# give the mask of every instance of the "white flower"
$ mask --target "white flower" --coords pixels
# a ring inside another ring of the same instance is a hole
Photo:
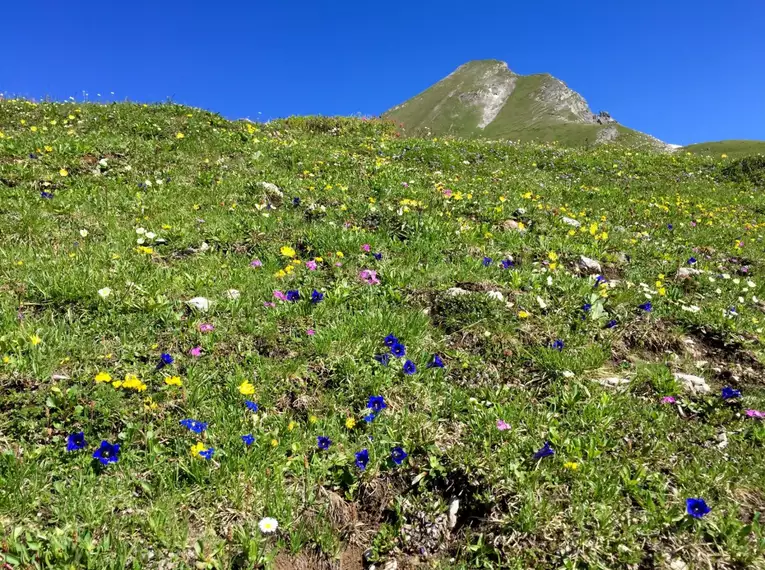
[[[575,376],[575,375],[572,371],[568,370],[566,370],[562,372],[562,375],[566,378],[571,378]]]
[[[98,295],[105,299],[106,298],[111,294],[112,290],[108,287],[104,287],[104,288],[98,290]]]
[[[144,234],[147,231],[142,227],[136,228],[136,233],[140,235]]]
[[[145,243],[145,240],[142,236],[140,239],[139,237],[136,241],[138,245],[141,245]]]
[[[153,232],[146,232],[145,236],[150,240],[153,240],[156,236],[157,235]]]
[[[753,281],[749,280],[747,282],[747,286],[750,288],[755,288],[756,286],[756,285]]]
[[[152,186],[152,182],[149,180],[145,180],[144,184],[146,185],[144,186],[150,187]]]
[[[79,232],[81,236],[82,237],[84,238],[88,236],[89,234],[88,230],[86,229],[81,229]]]
[[[278,523],[276,519],[269,517],[265,517],[259,521],[259,528],[262,533],[266,534],[270,534],[275,532],[278,527]]]

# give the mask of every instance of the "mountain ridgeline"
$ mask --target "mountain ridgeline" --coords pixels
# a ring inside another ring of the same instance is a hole
[[[509,140],[558,142],[566,146],[585,146],[606,143],[651,147],[665,151],[672,147],[655,138],[621,125],[606,112],[594,113],[583,97],[549,74],[520,75],[511,71],[506,63],[496,60],[479,60],[464,64],[446,77],[411,99],[387,111],[384,116],[402,124],[409,134],[420,136],[439,136],[450,135],[467,138],[505,139]]]

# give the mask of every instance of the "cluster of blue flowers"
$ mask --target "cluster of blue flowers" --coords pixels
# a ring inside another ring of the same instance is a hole
[[[403,358],[406,354],[406,348],[404,344],[400,342],[398,338],[391,333],[384,338],[384,343],[389,349],[390,353],[381,353],[374,356],[374,360],[385,366],[389,365],[391,355],[397,358]],[[402,369],[405,374],[410,375],[417,373],[417,367],[415,363],[406,358]],[[427,365],[427,368],[444,368],[445,364],[442,358],[436,353]]]
[[[115,463],[119,460],[120,444],[112,444],[105,440],[102,440],[99,448],[94,451],[92,456],[102,465],[107,465],[111,463]],[[85,448],[87,445],[83,431],[70,434],[67,438],[67,452],[79,451]]]

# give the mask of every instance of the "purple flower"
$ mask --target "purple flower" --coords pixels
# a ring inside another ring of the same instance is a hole
[[[765,412],[753,409],[747,409],[746,412],[747,417],[749,417],[757,419],[765,419]]]
[[[369,462],[369,454],[367,449],[363,449],[360,451],[355,453],[355,464],[359,469],[364,470]]]
[[[214,331],[215,328],[213,324],[207,323],[200,323],[198,327],[199,331],[203,333],[208,333]]]
[[[100,446],[93,454],[93,458],[99,461],[102,465],[106,465],[110,463],[115,463],[119,460],[120,444],[110,444],[107,440],[102,440]]]
[[[547,441],[542,448],[541,448],[534,454],[533,459],[535,460],[539,460],[546,457],[554,455],[555,453],[554,449],[551,446],[551,442]]]
[[[386,366],[388,365],[390,358],[390,354],[386,353],[382,354],[378,354],[373,357],[376,361],[380,363],[381,365]]]
[[[254,436],[251,434],[245,434],[247,435],[242,435],[241,438],[244,444],[249,447],[249,446],[253,444],[255,440]]]
[[[485,256],[482,261],[483,266],[486,267],[490,266],[493,261],[493,260],[491,257]]]
[[[727,400],[741,397],[741,392],[726,385],[721,392],[721,396],[723,400]]]
[[[363,282],[369,285],[376,285],[380,283],[375,270],[365,269],[360,271],[358,275],[359,279]]]
[[[184,419],[179,422],[182,426],[186,428],[195,433],[199,434],[203,432],[207,429],[208,425],[207,423],[198,421],[193,419]]]
[[[261,260],[257,259],[253,259],[250,263],[250,266],[253,267],[261,267],[263,264]]]
[[[653,307],[652,308],[652,304],[650,301],[639,305],[640,309],[646,312],[651,312]]]
[[[318,436],[317,439],[317,444],[318,448],[322,450],[326,450],[331,446],[332,442],[330,438],[326,436]]]
[[[673,224],[669,223],[671,224],[667,224],[667,229],[671,231],[672,229],[673,231]]]
[[[406,360],[403,367],[403,372],[408,375],[411,375],[417,372],[416,365],[410,360]]]
[[[282,301],[287,301],[287,297],[282,291],[278,290],[274,290],[273,292],[273,296],[279,300]]]
[[[676,403],[676,399],[674,397],[670,396],[666,396],[662,398],[661,401],[664,404],[672,404]]]
[[[393,462],[397,465],[401,465],[408,455],[401,446],[397,446],[392,448],[391,453],[391,458]]]
[[[703,518],[707,514],[711,512],[711,508],[707,505],[704,499],[698,498],[687,498],[686,501],[686,511],[691,517],[699,519]]]
[[[593,306],[589,303],[585,303],[582,308],[582,311],[586,313],[590,311],[592,307]]]
[[[300,294],[298,290],[288,290],[286,293],[286,300],[290,302],[295,302],[299,300],[300,298]]]
[[[317,268],[317,262],[313,260],[310,260],[305,263],[307,269],[311,271],[315,271]]]
[[[503,431],[510,430],[511,428],[510,424],[506,423],[505,421],[501,419],[497,419],[496,424],[496,426],[499,431]]]
[[[433,357],[432,361],[427,365],[427,368],[444,368],[445,364],[442,359],[437,353]]]
[[[197,357],[201,356],[202,350],[201,346],[197,346],[193,348],[189,350],[189,352],[191,356]]]
[[[86,442],[84,436],[84,432],[79,432],[70,434],[67,438],[67,451],[70,452],[77,451],[82,449],[86,446]]]

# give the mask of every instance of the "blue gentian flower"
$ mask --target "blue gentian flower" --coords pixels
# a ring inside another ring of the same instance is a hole
[[[376,414],[373,412],[364,416],[363,419],[366,423],[370,423],[376,418]]]
[[[503,269],[509,269],[515,266],[513,261],[509,259],[506,259],[501,261],[501,266],[502,264]]]
[[[710,512],[711,510],[703,499],[699,498],[687,498],[686,501],[686,513],[695,518],[700,519]]]
[[[161,353],[160,360],[155,368],[158,370],[166,366],[173,364],[174,358],[168,353]]]
[[[667,229],[669,230],[673,230],[673,224],[669,223],[671,224],[667,224]]]
[[[646,302],[646,303],[639,305],[639,308],[646,312],[651,312],[652,310],[652,303],[650,302]]]
[[[206,460],[211,460],[214,454],[214,448],[208,448],[208,449],[200,451],[199,456]]]
[[[198,421],[193,419],[184,419],[179,422],[182,426],[186,428],[195,433],[199,434],[203,432],[207,429],[208,425],[207,423]]]
[[[300,205],[301,201],[299,197],[294,197],[292,200],[292,205],[296,207]]]
[[[259,408],[259,406],[256,402],[248,400],[247,401],[246,399],[245,404],[248,409],[249,410],[253,412],[258,412]]]
[[[394,345],[398,343],[398,338],[391,333],[385,337],[384,342],[385,345],[390,348]]]
[[[367,449],[363,449],[360,451],[355,453],[355,464],[359,469],[364,470],[369,462],[369,454]]]
[[[551,446],[551,442],[547,441],[542,448],[541,448],[534,454],[533,459],[535,460],[539,460],[546,457],[554,455],[555,453],[554,449]]]
[[[687,264],[689,265],[693,265],[697,263],[697,259],[695,257],[691,257],[687,260]]]
[[[722,389],[721,396],[724,400],[732,399],[741,397],[741,392],[728,386],[727,386]]]
[[[317,439],[317,444],[318,448],[322,450],[326,450],[331,446],[332,442],[330,438],[326,436],[318,436]]]
[[[390,354],[386,353],[382,354],[378,354],[373,357],[374,359],[375,360],[384,366],[387,366],[389,362],[390,358]]]
[[[93,454],[93,458],[97,459],[102,465],[106,465],[110,463],[116,463],[119,458],[120,444],[110,444],[107,440],[102,440],[100,446]]]
[[[392,448],[391,453],[391,458],[393,462],[397,465],[401,465],[408,455],[401,447],[397,446]]]
[[[243,442],[246,446],[249,446],[253,444],[255,440],[254,436],[251,434],[245,434],[247,435],[242,435],[241,438]]]
[[[588,312],[591,310],[592,306],[590,303],[585,303],[582,308],[583,312]]]
[[[34,153],[30,153],[29,156],[30,159],[36,159],[38,158],[36,154]]]
[[[406,360],[403,367],[403,372],[408,375],[412,375],[412,374],[416,373],[417,369],[415,364],[410,360]]]
[[[314,289],[311,295],[311,303],[316,304],[320,302],[324,299],[324,294]]]
[[[443,368],[446,366],[445,365],[441,357],[437,354],[436,353],[433,357],[432,361],[427,365],[427,368]]]
[[[617,322],[615,319],[611,319],[606,325],[607,328],[612,328],[616,327],[618,323]]]
[[[86,446],[86,442],[84,436],[84,432],[79,432],[70,434],[67,438],[67,452],[77,451],[82,449]]]
[[[493,261],[493,259],[491,257],[485,256],[482,261],[483,266],[488,267]]]
[[[594,285],[596,287],[607,282],[607,279],[600,275],[596,275]]]
[[[559,339],[558,339],[551,343],[550,347],[561,352],[565,345],[563,341]]]
[[[733,307],[729,307],[728,312],[730,315],[734,316],[734,317],[738,315],[737,310],[735,306],[731,306]]]
[[[378,413],[387,407],[383,396],[370,396],[366,407],[372,410],[374,414]]]
[[[40,196],[41,198],[46,199],[52,199],[54,196],[54,194],[50,192],[46,191],[41,191]]]
[[[383,256],[383,254],[381,253],[373,253],[373,257],[378,261],[382,260]]]
[[[286,293],[286,297],[288,301],[293,302],[297,302],[300,298],[300,294],[298,290],[288,290]]]
[[[391,354],[396,357],[403,357],[406,353],[406,349],[404,345],[400,343],[396,342],[391,348]]]

